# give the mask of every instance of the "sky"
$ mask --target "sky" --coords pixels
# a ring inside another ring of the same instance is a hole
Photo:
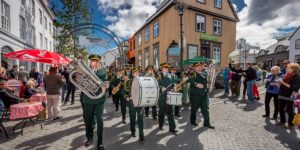
[[[300,24],[300,12],[298,8],[300,8],[300,0],[231,0],[238,14],[240,20],[237,24],[237,39],[244,38],[252,45],[261,46],[261,48],[265,48],[276,42],[276,37],[294,31]],[[126,39],[133,35],[133,33],[143,25],[148,17],[155,13],[160,4],[164,0],[89,0],[89,5],[94,11],[94,22],[108,27],[110,30],[114,31],[117,35],[123,39]]]

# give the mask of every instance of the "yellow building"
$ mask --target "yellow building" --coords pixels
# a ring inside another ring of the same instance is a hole
[[[190,59],[199,56],[216,59],[221,61],[221,66],[225,66],[228,61],[228,55],[235,49],[236,37],[236,24],[239,20],[237,15],[230,0],[165,0],[158,9],[134,35],[136,40],[135,45],[136,52],[135,55],[135,65],[144,68],[150,64],[154,65],[156,69],[161,62],[168,62],[175,66],[179,66],[180,58],[180,32],[180,18],[178,9],[175,9],[177,3],[185,4],[184,12],[182,17],[183,21],[183,60]]]

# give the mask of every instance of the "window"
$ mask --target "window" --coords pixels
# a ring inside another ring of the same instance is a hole
[[[49,32],[51,35],[51,23],[49,21]]]
[[[146,30],[145,28],[145,36],[144,39],[146,43],[148,41],[150,36],[150,31],[148,27]]]
[[[141,50],[138,54],[138,66],[142,66],[142,53]]]
[[[219,47],[214,47],[213,50],[213,59],[214,59],[218,62],[222,61],[221,60],[221,48]]]
[[[42,12],[39,8],[39,13],[40,23],[42,26],[43,21]]]
[[[43,36],[41,32],[40,35],[40,49],[43,49]]]
[[[295,49],[300,49],[300,39],[297,39],[295,42]]]
[[[142,36],[141,32],[138,36],[138,44],[140,47],[142,40]]]
[[[196,31],[205,32],[205,16],[204,16],[197,14],[196,17]]]
[[[159,21],[158,21],[154,23],[153,32],[154,30],[154,37],[158,36],[159,34]]]
[[[26,4],[26,0],[21,0],[21,3],[24,7]]]
[[[43,49],[47,50],[48,48],[48,40],[49,39],[45,38],[45,48]]]
[[[50,46],[49,50],[52,51],[52,43],[53,42],[49,41],[49,46]]]
[[[213,29],[213,33],[216,35],[221,35],[222,24],[221,20],[215,19],[214,18]]]
[[[215,4],[215,7],[218,8],[222,8],[222,0],[214,0]]]
[[[157,44],[156,43],[153,47],[153,63],[154,69],[158,69],[159,67],[159,45]]]
[[[189,45],[188,48],[188,59],[191,59],[196,57],[197,55],[198,47],[194,45]]]
[[[296,63],[300,64],[300,55],[295,55],[295,63]]]
[[[149,48],[150,47],[146,48],[145,48],[144,52],[145,50],[144,55],[144,61],[145,59],[144,65],[146,68],[149,64]]]
[[[47,50],[48,48],[48,40],[49,39],[45,38],[45,48],[43,49]]]
[[[1,3],[1,28],[7,31],[11,30],[10,29],[10,9],[8,4],[3,1]]]
[[[34,19],[35,17],[35,2],[36,1],[32,0],[32,15]]]
[[[26,38],[26,30],[25,19],[24,18],[20,16],[20,38],[25,40]]]
[[[48,21],[47,23],[47,17],[45,15],[44,20],[45,28],[47,31],[47,25]]]
[[[205,3],[205,0],[197,0],[197,2],[204,3]]]
[[[31,31],[32,31],[31,33],[32,35],[31,34],[32,40],[32,44],[35,48],[36,44],[36,39],[35,30],[34,26],[30,27],[32,28]]]

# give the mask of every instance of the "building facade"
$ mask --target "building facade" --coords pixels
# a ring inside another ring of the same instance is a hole
[[[266,66],[268,71],[269,70],[270,70],[272,66],[276,65],[278,66],[282,66],[282,62],[289,59],[289,45],[290,47],[289,39],[291,35],[290,33],[288,34],[287,34],[277,38],[277,42],[274,44],[264,49],[260,50],[257,57],[256,56],[257,64],[259,64],[261,66]]]
[[[229,54],[235,49],[236,37],[236,24],[239,20],[231,2],[227,0],[165,0],[155,14],[148,18],[145,24],[134,34],[136,42],[135,43],[136,54],[135,59],[136,60],[135,65],[144,68],[149,64],[152,64],[157,69],[160,63],[164,62],[168,62],[178,67],[180,60],[180,18],[178,10],[175,9],[175,4],[182,3],[186,5],[183,15],[183,60],[190,59],[199,56],[215,59],[221,62],[221,66],[225,66],[227,63]]]
[[[297,29],[289,39],[290,43],[289,52],[289,59],[291,62],[298,63],[300,64],[300,25]]]
[[[0,8],[0,24],[0,46],[1,54],[0,58],[2,66],[10,69],[13,64],[21,65],[25,66],[27,70],[33,67],[37,67],[41,71],[46,70],[46,65],[44,64],[14,61],[11,61],[4,57],[3,54],[10,52],[26,49],[43,49],[53,51],[55,46],[54,47],[54,43],[53,34],[55,30],[53,23],[55,17],[53,13],[48,6],[48,0],[0,0],[1,7]]]

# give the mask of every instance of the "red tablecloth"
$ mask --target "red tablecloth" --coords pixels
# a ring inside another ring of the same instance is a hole
[[[46,93],[42,94],[38,93],[39,94],[32,95],[30,99],[30,102],[47,102],[47,100]]]
[[[10,118],[11,120],[27,118],[33,117],[38,115],[40,111],[42,111],[44,108],[41,102],[35,102],[33,103],[21,103],[13,105],[10,106]]]
[[[294,102],[296,107],[300,108],[300,100],[297,100]]]

